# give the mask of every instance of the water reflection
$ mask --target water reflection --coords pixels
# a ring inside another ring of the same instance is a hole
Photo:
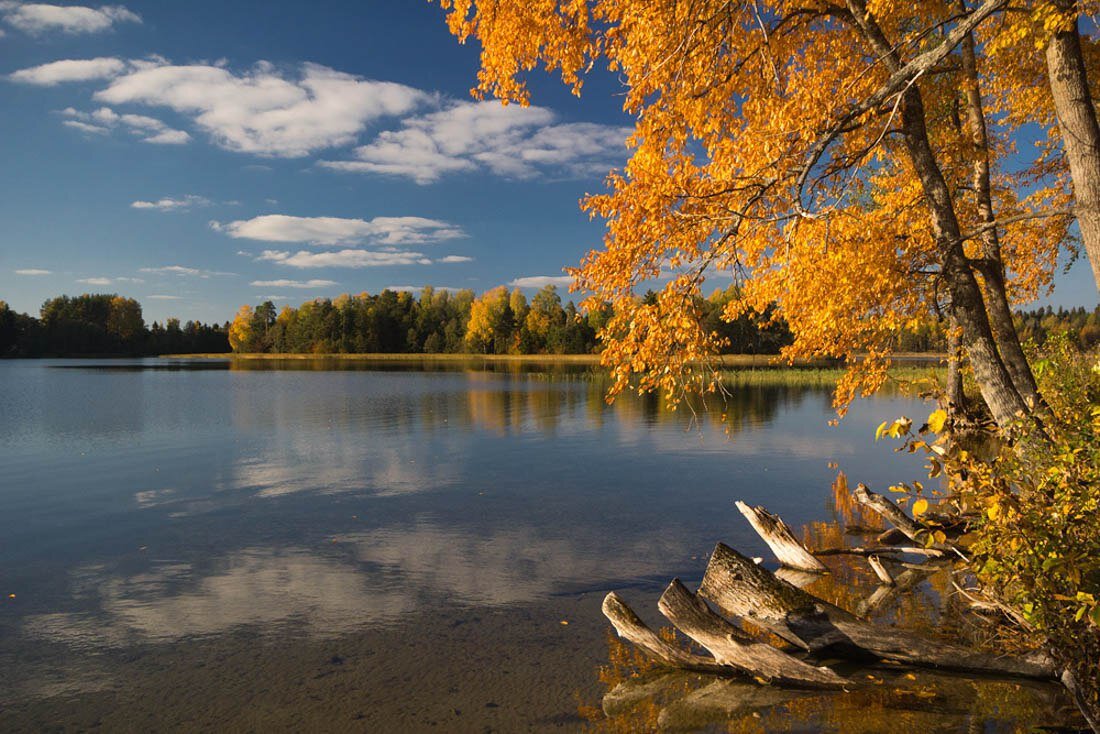
[[[391,620],[412,610],[414,599],[402,590],[381,588],[354,566],[299,548],[247,548],[209,561],[207,569],[198,569],[191,563],[160,563],[132,576],[115,575],[96,565],[73,570],[73,595],[85,597],[90,608],[86,612],[37,614],[25,621],[25,631],[34,637],[84,648],[119,647],[150,642],[166,642],[225,633],[243,625],[256,625],[277,633],[280,625],[293,621],[309,634],[332,635],[345,633],[365,624]]]
[[[0,479],[0,567],[8,599],[0,609],[0,700],[80,695],[81,711],[102,696],[103,680],[125,680],[129,655],[149,654],[171,662],[201,646],[215,660],[244,638],[278,641],[249,682],[267,692],[271,676],[298,681],[300,672],[280,652],[293,642],[306,660],[331,639],[354,648],[383,650],[389,665],[414,667],[404,635],[426,641],[453,685],[477,691],[484,683],[467,664],[468,649],[455,643],[452,625],[464,625],[470,647],[499,646],[493,653],[538,691],[554,680],[567,692],[546,702],[546,716],[576,714],[572,692],[600,650],[604,627],[597,601],[610,587],[655,594],[672,575],[697,580],[718,537],[758,555],[762,551],[731,505],[734,498],[766,505],[794,524],[832,518],[835,503],[822,512],[834,460],[858,468],[863,482],[897,481],[909,458],[892,455],[868,440],[884,414],[916,413],[910,400],[888,395],[856,407],[840,428],[825,428],[832,415],[828,390],[811,386],[763,386],[733,390],[728,401],[670,412],[660,399],[627,396],[608,407],[605,376],[577,366],[495,365],[477,369],[442,364],[411,372],[402,365],[313,364],[299,360],[289,364],[219,363],[198,369],[144,369],[145,362],[117,363],[0,363],[0,440],[6,467]],[[173,664],[150,665],[148,687],[186,692],[241,672],[212,666],[186,680]],[[61,719],[47,706],[37,720],[46,728]],[[380,673],[371,686],[403,685]],[[898,614],[899,602],[886,600],[883,614]],[[440,690],[425,690],[423,701],[440,701]],[[539,622],[533,631],[516,632],[528,618]],[[532,726],[518,711],[512,729]],[[325,688],[320,695],[339,698],[347,692]],[[481,618],[500,614],[491,631]],[[566,642],[576,646],[553,658]]]
[[[1085,723],[1063,688],[1054,684],[1028,680],[962,675],[887,664],[871,665],[832,661],[830,666],[853,681],[851,689],[840,693],[783,689],[742,679],[665,670],[609,631],[607,663],[596,671],[604,692],[599,701],[580,705],[579,713],[590,721],[592,731],[608,732],[721,730],[743,732],[831,732],[856,733],[950,731],[1018,731],[1054,728],[1081,729]],[[886,560],[897,585],[883,586],[860,556],[837,555],[824,557],[829,574],[779,571],[788,581],[825,600],[878,624],[914,631],[926,636],[981,646],[982,626],[951,588],[947,567],[933,563],[921,571]],[[867,539],[844,529],[863,528],[865,537],[876,533],[875,523],[851,498],[844,473],[835,479],[827,506],[833,518],[804,526],[803,541],[812,549],[849,547]],[[661,637],[679,646],[691,644],[672,627],[660,628]]]

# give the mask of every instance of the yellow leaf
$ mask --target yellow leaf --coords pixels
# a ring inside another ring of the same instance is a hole
[[[936,433],[941,433],[943,430],[947,420],[947,412],[942,409],[937,409],[931,413],[928,419],[928,425],[931,430]]]
[[[919,516],[923,514],[927,511],[929,505],[928,501],[922,498],[917,500],[912,507],[913,516]]]

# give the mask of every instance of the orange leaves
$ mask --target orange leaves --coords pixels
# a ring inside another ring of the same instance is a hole
[[[957,3],[869,0],[861,20],[825,3],[640,0],[440,0],[453,34],[482,43],[477,93],[526,103],[525,73],[539,66],[557,73],[577,93],[588,68],[600,62],[625,82],[624,109],[636,119],[626,169],[608,175],[606,192],[586,198],[584,209],[608,222],[603,247],[588,254],[574,273],[578,288],[615,305],[616,315],[603,331],[605,361],[615,373],[615,393],[629,386],[677,391],[713,385],[709,375],[695,367],[718,347],[695,321],[691,303],[703,279],[716,273],[744,278],[740,301],[724,309],[731,320],[747,309],[763,312],[775,303],[795,335],[786,357],[866,356],[838,386],[838,406],[883,384],[889,353],[905,323],[940,312],[947,300],[937,277],[947,251],[932,227],[922,182],[910,162],[896,96],[853,116],[890,75],[890,63],[869,43],[865,27],[872,20],[904,63],[936,44],[956,21]],[[990,106],[989,150],[980,150],[960,113],[963,87],[959,59],[951,56],[914,82],[922,97],[927,132],[972,258],[980,253],[974,237],[982,221],[971,183],[974,161],[985,154],[991,161],[996,215],[1012,222],[1002,228],[1004,254],[1013,295],[1030,298],[1048,283],[1070,219],[1026,219],[1037,207],[1066,206],[1063,165],[1054,149],[1037,164],[1041,182],[1007,169],[1015,131],[1024,123],[1052,124],[1054,118],[1035,42],[1064,22],[1048,0],[1030,0],[1021,12],[1000,12],[978,26],[979,71]],[[685,274],[667,284],[655,303],[639,303],[637,293],[668,275]],[[838,120],[850,120],[819,159],[807,157]]]

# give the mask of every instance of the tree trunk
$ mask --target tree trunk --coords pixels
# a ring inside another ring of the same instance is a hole
[[[1076,215],[1082,239],[1092,267],[1095,281],[1100,289],[1100,130],[1089,88],[1079,35],[1077,18],[1070,28],[1056,32],[1052,37],[1046,49],[1046,62],[1053,101],[1073,183]],[[1064,10],[1073,9],[1074,3],[1070,0],[1058,0],[1057,5]]]
[[[941,275],[950,295],[950,312],[961,328],[961,342],[967,353],[983,398],[998,425],[1006,426],[1021,416],[1030,415],[1029,407],[1016,388],[999,352],[988,317],[982,292],[964,252],[961,232],[952,196],[929,141],[922,98],[917,84],[913,83],[900,92],[901,130],[910,159],[920,180],[931,217],[934,237],[940,257]],[[862,0],[848,0],[856,29],[862,33],[876,55],[883,59],[893,73],[902,68],[897,47],[888,40]]]
[[[966,415],[965,396],[961,361],[963,357],[959,342],[958,326],[952,317],[948,321],[947,330],[947,351],[946,406],[944,406],[950,417],[954,418]]]
[[[961,45],[961,52],[968,127],[973,148],[972,181],[977,200],[983,260],[981,271],[984,282],[988,317],[1001,356],[1017,390],[1031,408],[1038,407],[1042,402],[1037,385],[1019,340],[1007,295],[1005,269],[997,230],[991,190],[988,133],[983,107],[973,34],[967,34]],[[965,12],[965,2],[959,0],[959,9]]]

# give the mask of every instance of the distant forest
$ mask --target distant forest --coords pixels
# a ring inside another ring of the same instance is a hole
[[[501,286],[477,296],[473,291],[425,288],[418,294],[386,290],[379,294],[342,295],[334,299],[317,299],[278,310],[271,301],[241,308],[231,323],[209,324],[172,318],[146,326],[138,301],[109,293],[48,299],[37,317],[16,313],[0,300],[0,357],[120,355],[132,356],[192,353],[462,353],[493,354],[581,354],[598,352],[597,332],[611,315],[610,307],[581,313],[572,301],[564,303],[554,286],[546,286],[528,301],[523,292]],[[738,296],[735,286],[697,300],[698,311],[705,325],[728,340],[727,353],[774,354],[790,341],[789,329],[769,313],[744,316],[730,324],[719,318],[725,304]],[[1052,332],[1068,331],[1084,350],[1100,346],[1100,306],[1093,310],[1044,308],[1016,313],[1017,328],[1023,339],[1042,344]],[[939,352],[945,349],[944,325],[932,319],[899,333],[895,349],[905,352]]]
[[[117,355],[135,356],[177,353],[229,352],[227,325],[208,325],[193,321],[181,325],[179,319],[170,318],[162,325],[156,322],[147,327],[143,317],[141,305],[135,300],[112,294],[87,294],[73,297],[62,296],[45,301],[37,318],[14,312],[4,301],[0,301],[0,356],[19,357]]]

